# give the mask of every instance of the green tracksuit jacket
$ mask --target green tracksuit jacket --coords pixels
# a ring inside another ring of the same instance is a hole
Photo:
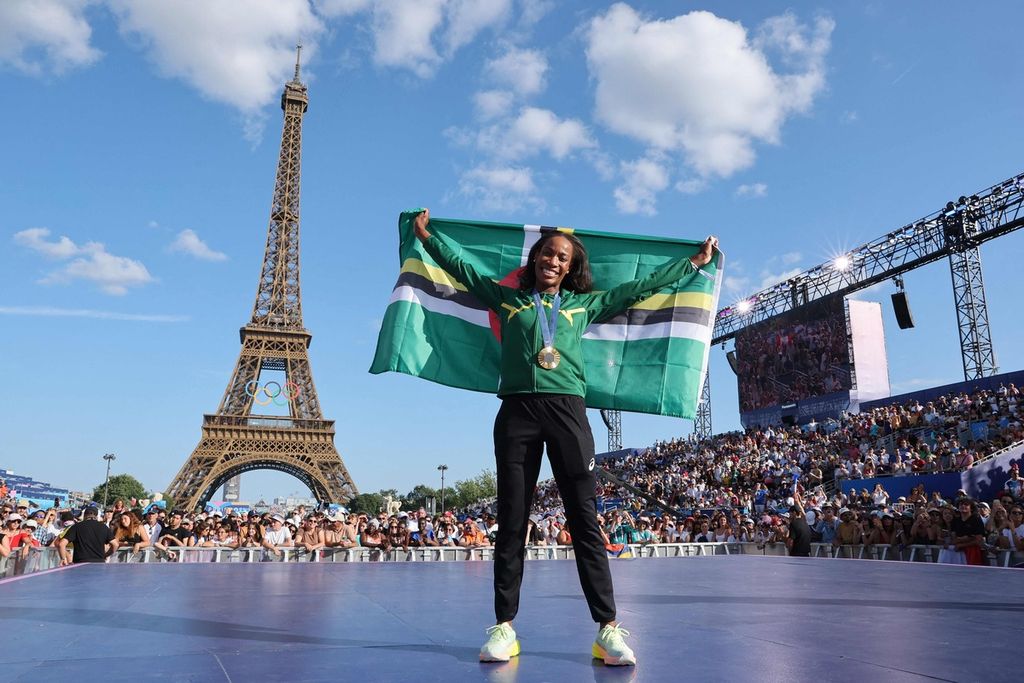
[[[427,252],[450,274],[460,282],[485,305],[496,313],[500,322],[501,340],[501,358],[498,397],[534,393],[574,395],[584,397],[586,393],[586,374],[581,351],[581,338],[589,325],[612,317],[638,302],[685,277],[695,277],[698,272],[687,256],[669,263],[639,279],[624,283],[604,292],[577,293],[561,289],[560,313],[553,344],[561,356],[560,365],[550,370],[540,367],[536,361],[537,354],[544,345],[531,291],[500,285],[495,281],[482,275],[457,255],[442,236],[435,232],[423,243]],[[549,309],[554,295],[542,294],[543,305]]]

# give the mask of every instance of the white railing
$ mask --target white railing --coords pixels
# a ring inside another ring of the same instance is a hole
[[[276,552],[262,548],[193,547],[177,548],[169,552],[147,548],[135,553],[128,549],[121,549],[108,559],[107,563],[187,563],[210,562],[218,563],[261,562],[448,562],[493,560],[493,547],[468,548],[443,546],[383,550],[360,547],[346,549],[332,548],[310,551],[300,548],[278,548]],[[789,552],[783,543],[758,544],[754,543],[676,543],[672,544],[628,544],[621,555],[636,558],[670,558],[725,555],[786,556]],[[811,547],[811,557],[820,558],[902,561],[937,563],[940,547],[924,545],[899,546],[881,545],[857,545],[837,546],[815,542]],[[33,548],[26,554],[16,551],[6,558],[0,558],[0,579],[52,569],[61,565],[56,548]],[[573,546],[527,546],[525,556],[529,560],[565,560],[574,558]],[[987,554],[989,566],[1006,567],[1024,563],[1024,552],[990,549]]]

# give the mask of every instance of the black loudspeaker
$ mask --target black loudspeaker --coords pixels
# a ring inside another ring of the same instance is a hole
[[[728,362],[733,372],[738,375],[738,367],[736,354],[735,350],[730,350],[726,355]]]
[[[899,292],[891,294],[893,308],[898,325],[900,329],[908,329],[914,327],[914,323],[905,292]]]

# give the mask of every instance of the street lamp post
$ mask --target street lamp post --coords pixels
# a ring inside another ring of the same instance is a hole
[[[103,459],[107,461],[105,485],[104,486],[104,502],[103,507],[106,511],[108,500],[108,493],[110,473],[111,462],[117,458],[113,453],[108,453],[103,456]]]
[[[436,468],[441,472],[441,513],[443,514],[445,510],[445,473],[449,466],[442,464]]]

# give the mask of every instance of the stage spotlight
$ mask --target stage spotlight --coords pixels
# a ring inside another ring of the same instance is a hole
[[[946,204],[945,209],[946,212],[951,212],[955,210],[955,204],[951,201]]]
[[[742,314],[749,313],[753,306],[751,301],[745,299],[740,301],[736,305],[736,309]]]
[[[836,258],[833,262],[833,266],[835,270],[842,271],[844,272],[850,269],[852,265],[852,261],[849,256],[844,255]]]

